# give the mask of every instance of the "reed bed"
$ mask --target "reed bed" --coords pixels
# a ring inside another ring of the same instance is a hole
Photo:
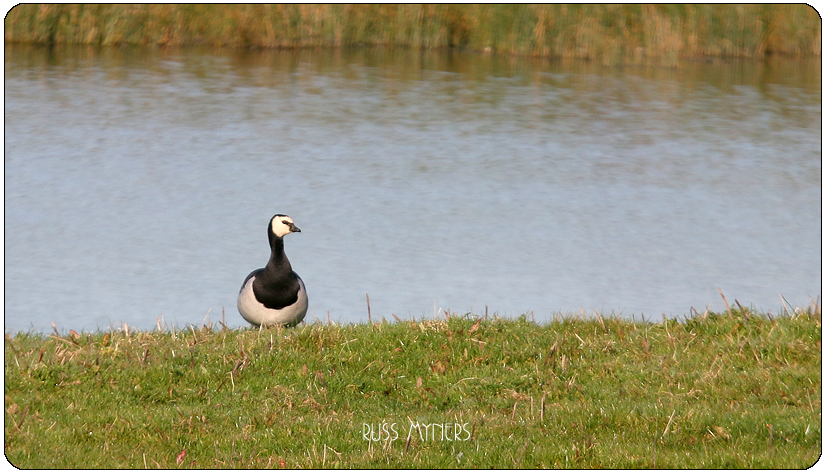
[[[800,57],[821,56],[821,20],[816,10],[804,4],[674,5],[416,5],[386,4],[330,5],[124,4],[88,5],[25,4],[14,7],[5,18],[5,41],[52,44],[135,45],[153,46],[198,45],[245,48],[288,48],[378,45],[413,48],[459,47],[484,52],[567,58],[595,59],[610,62],[639,62],[649,60],[709,57],[762,57],[773,54]]]
[[[385,315],[373,313],[371,323],[342,325],[318,322],[291,329],[231,329],[205,321],[201,327],[170,328],[159,322],[157,331],[138,331],[124,326],[91,333],[18,334],[5,336],[4,450],[7,461],[20,468],[682,468],[808,468],[821,456],[821,308],[787,308],[781,315],[767,316],[738,303],[726,312],[695,314],[685,319],[652,323],[615,315],[568,315],[540,324],[530,315],[512,319],[447,313],[431,319],[386,321]]]

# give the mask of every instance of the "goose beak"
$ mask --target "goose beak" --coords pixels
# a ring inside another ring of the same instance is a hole
[[[288,225],[290,232],[301,232],[301,230],[296,226],[292,223],[289,223]]]

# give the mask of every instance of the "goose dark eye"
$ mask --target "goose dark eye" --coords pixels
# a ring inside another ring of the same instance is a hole
[[[282,223],[289,226],[291,224],[288,221],[284,220],[283,219]]]

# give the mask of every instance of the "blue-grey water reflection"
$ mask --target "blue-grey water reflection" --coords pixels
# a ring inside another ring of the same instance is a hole
[[[538,321],[556,312],[601,311],[656,318],[724,307],[718,292],[768,312],[781,310],[780,292],[794,305],[805,307],[820,294],[820,81],[818,65],[801,62],[686,63],[677,68],[643,67],[610,68],[583,63],[565,64],[470,54],[371,50],[238,52],[205,50],[72,49],[55,51],[7,45],[5,64],[5,331],[62,329],[93,330],[123,322],[150,330],[160,317],[177,326],[220,320],[223,306],[229,326],[243,326],[234,304],[242,278],[268,260],[266,224],[276,211],[293,216],[303,233],[287,237],[287,253],[311,295],[308,320],[366,321],[365,293],[377,318],[433,316],[435,309],[508,315],[532,311]]]

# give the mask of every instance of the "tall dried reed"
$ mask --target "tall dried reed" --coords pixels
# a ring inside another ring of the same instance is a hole
[[[380,45],[417,48],[461,47],[479,51],[551,57],[595,59],[610,62],[640,62],[651,58],[668,59],[703,57],[761,57],[771,54],[798,56],[821,56],[821,22],[817,12],[805,4],[611,5],[521,5],[503,4],[469,5],[328,4],[318,5],[157,4],[55,5],[25,4],[14,7],[5,18],[5,41],[54,44],[141,45],[165,46],[202,44],[218,46],[280,48]]]

